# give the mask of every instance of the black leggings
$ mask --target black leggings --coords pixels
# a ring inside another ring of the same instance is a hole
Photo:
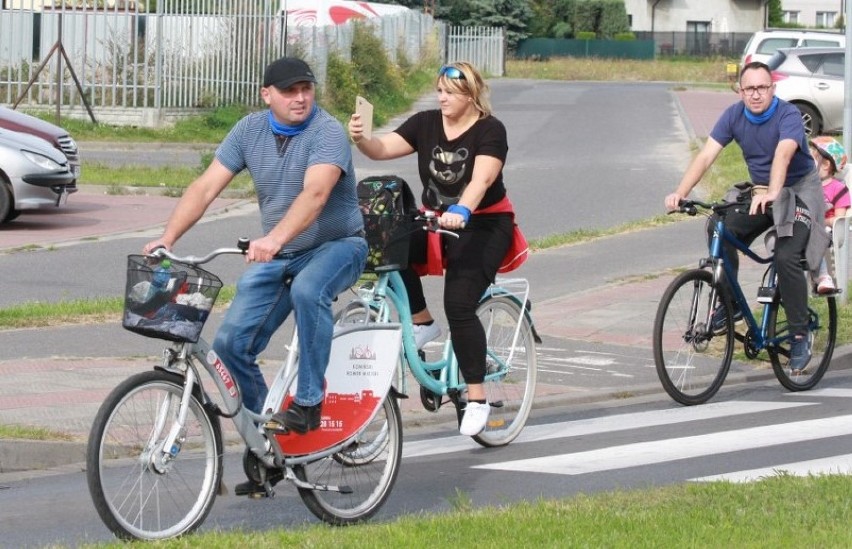
[[[460,370],[467,384],[482,384],[485,375],[486,339],[484,329],[477,316],[476,311],[480,298],[493,281],[510,245],[514,227],[513,218],[510,214],[473,215],[465,229],[459,231],[459,238],[441,237],[446,266],[444,297],[444,308],[449,326],[451,339]],[[413,313],[423,311],[427,306],[420,277],[409,267],[401,273],[409,298],[410,307]],[[410,257],[411,263],[425,263],[426,251],[426,231],[416,233],[412,239]]]

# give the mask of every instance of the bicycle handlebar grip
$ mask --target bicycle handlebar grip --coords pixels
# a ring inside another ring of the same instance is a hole
[[[241,237],[238,239],[237,248],[239,249],[244,253],[242,254],[246,254],[249,248],[250,243],[250,239],[247,237]]]

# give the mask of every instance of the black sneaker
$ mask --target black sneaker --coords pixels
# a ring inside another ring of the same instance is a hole
[[[714,332],[718,332],[724,330],[726,326],[726,317],[725,308],[721,305],[717,305],[713,313],[711,323],[711,328]],[[733,321],[735,323],[743,319],[743,313],[738,307],[734,307]]]
[[[295,432],[299,434],[304,434],[308,432],[319,428],[321,423],[321,411],[322,403],[312,406],[302,406],[293,402],[285,411],[274,414],[266,424],[266,428],[274,430],[283,430]]]
[[[268,495],[264,486],[250,479],[236,485],[234,491],[236,496],[265,497]],[[284,472],[280,469],[271,469],[267,471],[267,478],[271,486],[274,486],[284,478]]]

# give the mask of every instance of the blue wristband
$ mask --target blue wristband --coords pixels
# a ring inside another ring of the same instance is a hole
[[[471,215],[471,211],[466,207],[460,204],[453,204],[446,209],[447,213],[457,214],[462,216],[465,224],[468,223]]]

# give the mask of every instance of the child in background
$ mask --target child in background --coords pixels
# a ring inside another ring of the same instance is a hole
[[[825,215],[826,231],[830,233],[834,220],[840,217],[844,217],[852,202],[850,199],[849,190],[843,182],[835,176],[846,167],[847,155],[842,145],[832,137],[820,136],[810,141],[811,151],[817,166],[825,198]],[[817,284],[817,294],[828,294],[834,292],[836,288],[828,269],[827,260],[823,259],[820,268]]]

